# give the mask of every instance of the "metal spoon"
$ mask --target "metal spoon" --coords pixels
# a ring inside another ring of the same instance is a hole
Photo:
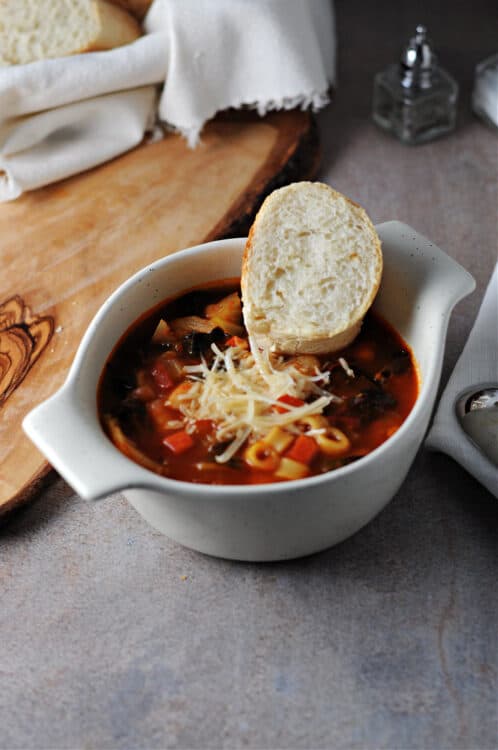
[[[480,449],[494,464],[498,467],[498,385],[493,385],[474,392],[466,392],[457,400],[456,411],[463,429]]]

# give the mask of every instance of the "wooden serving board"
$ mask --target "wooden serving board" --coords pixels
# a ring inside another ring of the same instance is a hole
[[[131,274],[153,261],[176,250],[216,238],[244,235],[265,195],[278,186],[295,180],[312,178],[318,165],[318,141],[312,116],[299,111],[273,113],[263,119],[251,114],[230,114],[217,118],[206,127],[200,146],[189,150],[181,136],[170,134],[156,143],[145,144],[109,163],[78,176],[25,195],[14,202],[0,205],[0,514],[31,497],[51,467],[23,433],[21,423],[26,413],[56,390],[64,380],[87,325],[108,295]]]

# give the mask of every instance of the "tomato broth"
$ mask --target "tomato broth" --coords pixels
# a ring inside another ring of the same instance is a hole
[[[362,458],[392,436],[407,417],[417,398],[419,386],[418,369],[409,347],[387,322],[370,310],[354,343],[338,352],[326,355],[278,356],[269,352],[253,351],[243,321],[239,279],[230,279],[205,285],[162,303],[137,321],[123,337],[108,360],[100,382],[98,398],[99,413],[104,430],[119,450],[142,466],[164,476],[183,481],[213,484],[250,484],[285,481],[328,472]]]

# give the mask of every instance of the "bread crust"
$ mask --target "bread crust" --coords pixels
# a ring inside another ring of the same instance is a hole
[[[120,7],[134,16],[141,21],[144,17],[152,4],[152,0],[107,0],[111,3]]]
[[[331,337],[313,338],[314,339],[287,336],[281,337],[278,334],[274,336],[267,336],[255,334],[251,336],[252,341],[262,350],[268,349],[272,352],[289,355],[299,355],[304,354],[315,355],[332,353],[346,347],[354,340],[361,330],[363,319],[362,319],[344,331]]]
[[[382,274],[382,252],[380,240],[374,226],[366,212],[360,205],[323,183],[303,181],[279,189],[268,196],[258,212],[250,229],[243,255],[241,277],[242,299],[246,309],[251,307],[250,271],[249,267],[256,234],[263,219],[268,212],[272,212],[274,202],[278,200],[280,191],[285,190],[289,194],[293,192],[306,190],[308,186],[313,185],[315,189],[326,191],[329,198],[333,200],[345,200],[354,210],[368,229],[372,242],[370,250],[376,269],[373,282],[361,305],[355,311],[355,315],[346,328],[321,332],[317,335],[304,337],[290,331],[286,332],[271,330],[263,334],[254,329],[250,315],[244,315],[246,327],[254,343],[260,347],[284,354],[320,354],[338,351],[351,343],[360,331],[364,316],[372,304],[379,288]]]
[[[122,8],[114,5],[112,1],[104,0],[97,0],[95,6],[96,12],[100,15],[101,23],[101,31],[99,35],[92,44],[81,50],[80,53],[110,49],[130,43],[134,41],[142,35],[142,30],[140,25],[136,19],[128,12]]]
[[[73,37],[67,37],[71,40],[67,45],[60,48],[56,45],[49,46],[46,41],[50,39],[51,31],[45,20],[39,24],[32,33],[35,42],[42,42],[49,49],[42,51],[35,46],[24,50],[25,55],[19,55],[15,43],[11,51],[6,45],[6,55],[0,55],[0,67],[27,63],[39,60],[112,49],[133,42],[142,35],[142,29],[137,19],[124,9],[105,0],[90,0],[87,5],[89,20],[96,28],[84,38],[80,38],[77,42]],[[0,36],[6,36],[10,34],[13,41],[19,36],[14,28],[9,27],[7,22],[8,14],[6,19],[0,18],[0,26],[3,20],[8,31],[1,32]],[[2,0],[0,0],[0,12],[2,9]],[[22,9],[22,4],[19,0],[19,5]]]

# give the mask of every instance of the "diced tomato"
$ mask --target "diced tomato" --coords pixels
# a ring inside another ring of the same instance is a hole
[[[166,370],[174,382],[177,382],[183,378],[184,374],[184,369],[183,365],[179,360],[176,352],[166,352],[165,354],[171,355],[171,354],[175,355],[172,357],[166,357],[165,355],[161,355],[161,362],[164,362]]]
[[[166,365],[162,360],[158,360],[152,368],[151,373],[157,386],[163,389],[167,389],[172,387],[174,385],[174,381]]]
[[[276,399],[281,403],[296,407],[303,406],[305,402],[300,399],[287,394],[286,394]],[[284,407],[280,407],[275,404],[272,409],[280,413],[284,413],[290,411]]]
[[[178,455],[183,453],[189,449],[194,445],[194,441],[191,435],[189,435],[186,431],[182,430],[171,434],[162,439],[163,445],[170,449],[174,454]]]
[[[237,335],[233,335],[227,340],[226,345],[232,347],[236,347],[244,349],[248,349],[248,343],[246,339],[241,338]]]
[[[147,402],[155,399],[155,392],[151,385],[144,385],[138,387],[134,389],[133,394],[134,398],[138,399],[138,400]]]
[[[320,451],[319,447],[314,439],[305,435],[299,436],[285,455],[289,458],[307,465],[310,465],[313,459]]]
[[[201,437],[204,437],[213,431],[213,421],[208,419],[204,419],[202,420],[197,420],[195,423],[195,433]]]

